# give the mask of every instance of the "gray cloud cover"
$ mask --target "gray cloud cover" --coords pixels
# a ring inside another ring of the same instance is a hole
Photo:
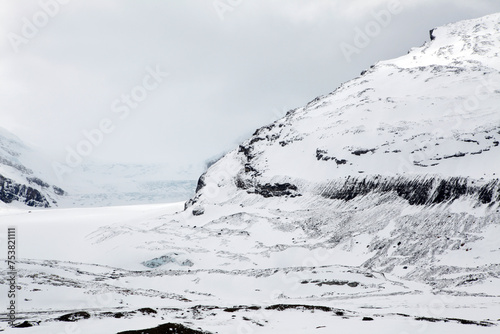
[[[272,121],[289,109],[301,106],[319,95],[328,93],[377,61],[405,54],[411,47],[419,46],[429,39],[428,29],[444,24],[500,11],[500,3],[495,0],[462,1],[450,0],[401,0],[399,13],[389,15],[386,27],[380,22],[378,32],[372,23],[377,22],[375,13],[388,10],[394,1],[352,0],[347,1],[249,0],[134,1],[130,0],[70,0],[20,1],[11,0],[0,3],[0,126],[6,128],[58,161],[64,161],[67,147],[74,148],[85,138],[81,131],[95,129],[103,119],[110,119],[114,127],[93,150],[89,158],[113,162],[160,163],[170,166],[173,171],[194,166],[189,177],[196,178],[205,160],[233,148],[256,128]],[[147,96],[122,119],[113,110],[112,104],[133,92],[142,99],[145,91]],[[354,46],[357,32],[372,29],[368,41],[347,59],[341,49],[342,43]],[[147,67],[169,73],[154,90],[140,89],[144,82],[152,84],[152,78],[148,78]],[[35,25],[35,32],[29,29],[27,21]],[[40,11],[49,12],[46,22]]]

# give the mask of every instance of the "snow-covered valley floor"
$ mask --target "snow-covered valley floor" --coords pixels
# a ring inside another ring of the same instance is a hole
[[[234,214],[214,219],[220,209],[209,210],[204,216],[187,218],[192,212],[181,212],[183,203],[174,204],[100,208],[39,210],[3,209],[0,214],[0,228],[6,231],[8,226],[16,227],[18,248],[17,281],[19,288],[17,302],[18,324],[27,321],[36,326],[20,329],[7,328],[6,302],[2,315],[1,329],[8,333],[116,333],[121,331],[153,328],[161,324],[174,323],[213,333],[327,333],[340,330],[344,333],[497,333],[500,322],[500,295],[498,278],[485,280],[481,285],[466,288],[438,289],[430,285],[371,270],[361,265],[374,252],[360,249],[372,241],[369,236],[357,236],[348,250],[344,244],[330,249],[320,240],[305,242],[305,229],[265,228],[262,219],[265,215],[272,220],[272,212],[263,209],[250,213],[233,208]],[[6,262],[2,261],[0,295],[7,297]],[[378,233],[390,235],[393,228],[390,224]],[[285,219],[296,217],[301,213],[287,212]],[[461,277],[460,273],[449,273],[450,278]],[[5,246],[5,232],[1,244]]]

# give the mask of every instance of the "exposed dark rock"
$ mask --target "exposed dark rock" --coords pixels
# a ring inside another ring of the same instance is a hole
[[[316,152],[316,158],[318,161],[321,160],[326,161],[331,160],[331,157],[327,156],[327,151],[325,150],[317,149]]]
[[[156,314],[157,312],[157,311],[151,308],[140,308],[142,309],[138,309],[137,311],[142,313],[143,314]]]
[[[474,143],[478,145],[481,144],[477,141],[472,139],[462,139],[463,143],[464,142]]]
[[[253,180],[248,179],[244,179],[238,176],[235,181],[236,187],[243,190],[248,190],[248,193],[252,193],[259,194],[265,198],[274,197],[288,196],[293,197],[300,196],[302,195],[297,192],[298,188],[294,185],[289,183],[275,183],[273,184],[267,183],[263,185],[261,184],[255,184]]]
[[[163,324],[153,328],[139,330],[135,330],[125,331],[117,333],[118,334],[210,334],[209,332],[191,329],[181,324],[167,323],[168,324]]]
[[[266,139],[264,138],[259,137],[255,137],[253,138],[249,141],[249,145],[253,145],[255,143],[259,141],[262,141]]]
[[[24,321],[24,322],[17,324],[16,324],[12,327],[17,328],[24,328],[31,327],[39,325],[39,322],[33,321]]]
[[[357,282],[353,282],[342,280],[322,280],[324,281],[316,280],[305,280],[301,281],[301,284],[308,284],[310,283],[318,285],[316,286],[330,285],[330,286],[334,285],[343,286],[341,285],[346,285],[350,287],[356,287],[361,283]]]
[[[235,307],[226,308],[222,311],[233,313],[231,312],[234,312],[242,310],[258,310],[262,307],[258,306],[233,306]]]
[[[325,150],[317,149],[316,152],[316,158],[319,162],[319,160],[326,161],[332,160],[336,162],[337,165],[347,164],[347,160],[343,159],[338,159],[335,157],[326,155],[329,153]]]
[[[437,322],[443,321],[442,319],[427,317],[416,317],[415,320],[420,321]]]
[[[19,184],[8,178],[6,178],[0,175],[0,200],[6,203],[10,203],[14,201],[18,201],[24,203],[28,206],[35,207],[49,207],[50,205],[46,198],[37,190],[33,188],[23,184]]]
[[[414,319],[419,321],[438,322],[456,322],[461,324],[470,325],[475,325],[485,327],[490,327],[495,325],[496,324],[486,321],[476,321],[464,319],[454,318],[442,318],[422,317],[417,317]]]
[[[246,146],[240,145],[239,148],[239,152],[243,153],[247,159],[249,161],[253,159],[254,157],[251,153],[252,147],[250,146]]]
[[[258,174],[258,172],[251,164],[247,163],[246,165],[245,163],[245,167],[244,169],[246,173],[250,173],[251,172],[255,174]]]
[[[268,131],[272,130],[275,126],[275,125],[273,122],[272,124],[265,126],[262,127],[257,129],[256,130],[253,134],[252,136],[257,136],[267,130]],[[288,113],[287,114],[288,116]]]
[[[458,152],[452,155],[448,155],[443,157],[445,159],[447,159],[455,157],[462,157],[466,155],[468,153]]]
[[[63,315],[57,318],[56,320],[60,321],[71,322],[75,322],[84,319],[88,319],[90,318],[90,314],[88,312],[82,311],[78,311],[80,312],[76,312]]]
[[[204,214],[204,212],[205,212],[203,207],[197,207],[192,210],[192,214],[195,216],[199,216]]]
[[[429,32],[430,38],[431,41],[435,40],[436,37],[435,37],[434,33],[435,29],[431,29]]]
[[[372,153],[376,151],[376,149],[374,148],[372,149],[360,149],[352,151],[351,154],[359,156],[367,153],[372,152]]]
[[[444,320],[459,322],[457,323],[471,325],[476,325],[485,327],[489,327],[494,326],[494,324],[490,322],[486,321],[476,321],[464,319],[454,318],[447,318]]]
[[[206,186],[205,179],[206,173],[203,173],[199,178],[197,184],[196,191],[195,191],[196,193],[200,191],[202,188]]]
[[[294,185],[289,183],[277,183],[273,184],[267,183],[263,185],[256,185],[253,191],[249,192],[259,194],[266,198],[272,197],[291,196],[291,197],[300,196],[297,192],[298,188]]]
[[[283,311],[288,309],[317,310],[328,312],[337,311],[337,309],[325,306],[312,305],[290,304],[274,304],[276,305],[272,305],[265,308],[267,310],[272,310]]]

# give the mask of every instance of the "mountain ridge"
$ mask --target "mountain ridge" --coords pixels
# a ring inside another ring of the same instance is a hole
[[[500,160],[500,113],[498,109],[500,102],[500,65],[497,60],[500,47],[500,14],[494,14],[486,17],[452,24],[432,30],[433,39],[421,47],[412,49],[409,54],[392,60],[378,62],[360,76],[342,85],[333,92],[316,98],[303,107],[289,111],[284,118],[256,130],[252,137],[217,162],[203,177],[203,182],[234,188],[226,182],[236,173],[233,183],[243,184],[245,189],[254,185],[289,183],[294,184],[293,179],[317,182],[357,175],[405,176],[434,175],[441,178],[466,176],[479,181],[483,178],[494,180]],[[211,182],[211,173],[225,176],[223,182],[215,176]],[[200,188],[197,197],[202,198],[204,193]]]

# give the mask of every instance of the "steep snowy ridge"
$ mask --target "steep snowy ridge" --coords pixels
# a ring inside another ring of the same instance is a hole
[[[257,130],[252,137],[208,170],[203,182],[231,188],[230,183],[244,184],[244,189],[269,183],[326,182],[340,178],[384,175],[391,177],[403,176],[410,179],[419,175],[435,176],[439,178],[460,177],[494,180],[500,163],[500,64],[500,13],[479,19],[461,22],[432,30],[433,40],[418,48],[412,49],[408,55],[392,60],[377,63],[359,77],[343,85],[329,95],[317,98],[302,108],[290,111],[284,118]],[[203,190],[197,196],[203,199]]]

